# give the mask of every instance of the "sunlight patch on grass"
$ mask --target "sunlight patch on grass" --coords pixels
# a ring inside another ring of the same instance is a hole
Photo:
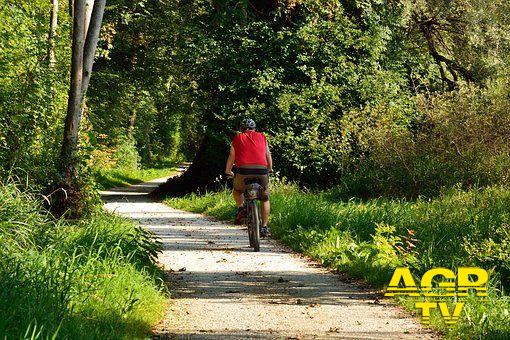
[[[177,172],[175,167],[166,167],[164,168],[134,169],[134,170],[117,169],[103,170],[96,171],[95,176],[94,176],[99,189],[103,190],[115,187],[126,186],[137,184],[155,179],[173,175]]]

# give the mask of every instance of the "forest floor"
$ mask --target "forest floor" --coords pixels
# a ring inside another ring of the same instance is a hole
[[[153,201],[147,194],[167,179],[165,178],[123,188],[118,188],[102,192],[106,209],[136,220],[144,227],[156,233],[163,243],[164,250],[159,259],[167,273],[167,282],[171,297],[166,318],[156,327],[157,338],[211,339],[260,338],[306,339],[311,338],[387,339],[423,339],[436,337],[431,331],[422,327],[418,320],[365,286],[349,281],[303,256],[295,253],[271,239],[262,241],[261,251],[257,254],[249,248],[246,230],[201,215],[174,209],[162,203]]]

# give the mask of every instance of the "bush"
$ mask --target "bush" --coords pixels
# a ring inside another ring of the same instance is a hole
[[[139,168],[140,164],[140,157],[137,150],[135,143],[137,142],[132,138],[127,137],[119,139],[118,145],[115,152],[116,166],[118,168],[128,170],[134,170]]]
[[[362,113],[354,112],[344,118],[344,131],[351,131],[360,155],[351,159],[342,180],[343,184],[339,189],[339,194],[343,197],[375,197],[383,195],[415,197],[419,195],[436,196],[444,189],[459,185],[464,188],[481,187],[496,184],[508,184],[510,180],[510,147],[507,142],[510,138],[510,101],[508,101],[508,91],[503,82],[494,82],[486,90],[464,85],[459,91],[427,97],[423,96],[417,97],[417,113],[407,113],[383,107],[368,109]]]
[[[98,171],[103,171],[112,169],[131,170],[137,170],[140,166],[140,157],[136,148],[135,142],[133,138],[121,136],[114,141],[109,141],[109,136],[100,133],[98,136],[93,138],[94,143],[89,138],[88,141],[90,152],[90,160],[87,162],[89,167]]]

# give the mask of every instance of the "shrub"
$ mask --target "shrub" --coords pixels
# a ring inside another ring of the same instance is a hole
[[[416,113],[407,113],[385,107],[368,108],[362,113],[353,112],[344,118],[344,133],[353,133],[359,156],[350,159],[338,193],[343,197],[358,196],[363,197],[385,195],[415,197],[419,195],[436,196],[445,188],[458,185],[467,188],[510,183],[510,147],[507,142],[510,138],[510,101],[508,101],[508,91],[504,83],[494,82],[486,89],[469,86],[462,86],[459,91],[427,97],[418,95],[416,103],[417,107]]]

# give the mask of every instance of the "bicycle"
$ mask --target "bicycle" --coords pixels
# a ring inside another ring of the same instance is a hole
[[[254,248],[255,253],[260,251],[260,221],[261,219],[259,207],[256,201],[262,200],[262,194],[263,188],[258,178],[254,177],[255,178],[245,178],[244,181],[245,185],[244,196],[245,203],[244,204],[246,213],[245,224],[247,226],[249,239],[250,247]],[[233,176],[226,176],[232,180]]]
[[[250,247],[253,247],[255,252],[260,252],[260,219],[261,221],[258,204],[255,202],[262,199],[262,187],[258,178],[245,178],[245,185],[246,185],[244,193],[246,214],[245,223],[248,229],[248,233],[249,237]]]

